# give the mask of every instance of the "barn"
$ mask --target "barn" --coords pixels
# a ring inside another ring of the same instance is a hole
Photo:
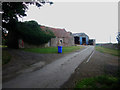
[[[89,39],[89,45],[95,45],[95,39]]]
[[[88,35],[87,35],[84,33],[74,33],[73,36],[74,36],[74,40],[75,44],[80,45],[88,45],[89,43],[89,39]]]
[[[65,29],[55,28],[43,26],[40,27],[40,28],[45,31],[48,30],[52,31],[56,37],[51,39],[48,43],[50,44],[47,46],[55,47],[59,46],[57,45],[68,46],[74,46],[74,37],[71,32],[67,32]]]
[[[25,42],[21,39],[19,39],[18,43],[19,41],[19,48],[37,48],[46,47],[50,47],[65,46],[74,46],[74,37],[71,32],[67,32],[65,29],[55,28],[44,26],[40,26],[40,27],[43,31],[47,31],[48,30],[53,32],[55,36],[55,38],[51,38],[51,40],[47,43],[41,45],[37,45],[29,44]]]

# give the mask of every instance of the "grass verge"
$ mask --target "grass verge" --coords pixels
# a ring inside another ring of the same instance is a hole
[[[101,47],[100,46],[96,46],[95,48],[98,52],[99,51],[103,53],[106,53],[111,54],[116,56],[120,56],[120,50],[113,49]]]
[[[11,59],[11,55],[6,51],[2,51],[2,65],[7,64]]]
[[[39,53],[49,54],[50,53],[58,53],[58,48],[56,47],[49,47],[47,48],[34,48],[22,49],[22,50],[30,52]],[[63,47],[62,49],[62,53],[69,53],[80,49],[84,47],[78,46],[71,46],[69,47]]]
[[[89,78],[86,78],[80,81],[78,81],[75,87],[76,88],[120,88],[118,81],[119,83],[119,81],[117,77],[110,76],[104,75],[102,76],[93,77]]]
[[[5,45],[0,45],[0,47],[8,47]]]

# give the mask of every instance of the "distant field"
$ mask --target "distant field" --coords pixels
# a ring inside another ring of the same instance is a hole
[[[38,53],[42,53],[46,54],[49,53],[47,54],[52,53],[58,53],[58,48],[56,47],[50,47],[46,48],[34,48],[22,49],[22,50],[30,52]],[[63,47],[62,49],[62,53],[68,53],[84,48],[80,46],[71,46],[69,47]]]
[[[99,51],[103,53],[106,53],[111,54],[116,56],[120,56],[120,50],[112,49],[99,46],[97,46],[95,47],[97,51]]]

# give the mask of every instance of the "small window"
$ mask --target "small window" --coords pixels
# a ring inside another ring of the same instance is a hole
[[[64,41],[60,40],[60,44],[61,43]]]

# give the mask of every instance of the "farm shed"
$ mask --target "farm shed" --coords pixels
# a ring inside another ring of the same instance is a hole
[[[87,35],[84,33],[74,33],[73,36],[74,36],[74,40],[75,44],[82,45],[88,45],[89,43],[89,39],[88,35]]]
[[[64,29],[54,28],[43,26],[40,27],[40,28],[45,31],[45,30],[49,30],[53,32],[56,37],[51,39],[48,43],[49,43],[49,46],[53,47],[57,47],[58,45],[67,46],[73,46],[74,44],[74,37],[71,32],[68,32]]]

